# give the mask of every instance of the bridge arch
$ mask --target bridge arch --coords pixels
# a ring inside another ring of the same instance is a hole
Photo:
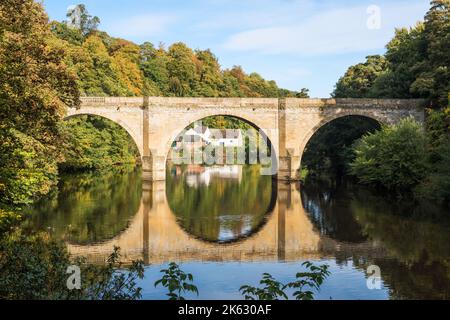
[[[301,140],[300,144],[299,149],[300,150],[298,159],[292,164],[297,171],[301,170],[302,162],[306,147],[316,133],[318,133],[322,128],[336,120],[341,119],[348,117],[357,117],[372,120],[376,122],[381,125],[385,125],[389,123],[385,118],[364,112],[340,112],[340,113],[329,115],[323,118],[308,131],[305,134]]]
[[[110,121],[118,125],[127,132],[129,136],[133,141],[137,148],[139,152],[140,157],[142,157],[144,153],[142,138],[142,133],[138,133],[139,131],[137,130],[130,124],[126,121],[126,118],[122,118],[119,113],[115,114],[110,112],[103,112],[95,110],[77,110],[73,111],[71,110],[64,116],[63,120],[69,120],[69,119],[81,116],[96,116]]]
[[[198,115],[185,121],[181,124],[182,128],[178,128],[171,132],[167,141],[164,148],[165,162],[167,162],[173,143],[177,138],[185,129],[191,125],[202,121],[208,118],[213,117],[219,117],[221,116],[233,118],[241,121],[249,125],[258,131],[268,143],[268,147],[271,147],[272,164],[275,168],[275,172],[278,165],[278,131],[274,134],[270,128],[264,128],[261,122],[259,126],[257,117],[250,117],[241,115],[237,112],[232,112],[214,111],[199,115]],[[253,118],[250,121],[249,118]]]

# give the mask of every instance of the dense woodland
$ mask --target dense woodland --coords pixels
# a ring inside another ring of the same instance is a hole
[[[264,79],[257,73],[248,74],[239,66],[223,70],[220,65],[217,57],[209,50],[193,50],[183,43],[178,42],[166,47],[162,42],[158,45],[148,42],[139,45],[127,40],[110,37],[107,33],[96,30],[101,19],[90,16],[84,5],[79,5],[82,15],[79,29],[68,26],[67,21],[59,22],[55,21],[51,22],[50,27],[53,34],[52,45],[56,48],[65,52],[64,61],[70,71],[76,74],[78,87],[81,95],[90,96],[138,96],[142,95],[151,96],[210,97],[307,97],[307,89],[302,89],[299,93],[279,88],[275,81],[268,81]],[[70,12],[68,18],[69,22],[71,18]]]

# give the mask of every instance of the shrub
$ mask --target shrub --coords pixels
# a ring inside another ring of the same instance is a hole
[[[0,208],[0,238],[14,226],[19,223],[22,217],[20,214],[10,210]]]
[[[50,148],[45,146],[33,138],[22,133],[14,129],[8,129],[4,127],[0,127],[0,139],[2,142],[0,146],[0,203],[12,206],[18,206],[30,204],[36,199],[48,193],[57,181],[57,169],[55,153]]]
[[[446,139],[441,142],[433,151],[430,156],[433,160],[430,164],[430,170],[423,182],[418,186],[415,193],[417,197],[442,203],[443,201],[448,207],[450,204],[450,137],[447,135]]]
[[[411,118],[403,119],[398,125],[385,126],[379,131],[365,136],[355,145],[354,150],[356,156],[355,160],[351,163],[351,173],[357,177],[361,183],[382,186],[390,190],[398,192],[410,191],[421,182],[427,172],[426,141],[426,137],[423,129],[421,125]]]
[[[144,271],[142,262],[134,262],[129,269],[125,270],[119,262],[120,256],[119,248],[115,248],[113,253],[109,258],[106,265],[100,266],[87,264],[84,259],[71,259],[67,250],[64,245],[49,238],[48,234],[38,234],[26,236],[19,232],[15,232],[4,237],[0,241],[0,299],[19,300],[135,300],[141,298],[141,288],[137,287],[136,280],[143,278]],[[79,290],[68,290],[67,281],[70,275],[67,273],[68,267],[74,265],[80,267],[81,285]]]

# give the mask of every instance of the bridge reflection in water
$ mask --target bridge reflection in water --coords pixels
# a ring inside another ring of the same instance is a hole
[[[72,255],[85,257],[91,262],[103,263],[115,246],[121,247],[122,262],[129,263],[133,260],[141,259],[147,264],[159,264],[174,261],[178,262],[199,261],[288,261],[307,259],[319,259],[324,257],[340,255],[349,256],[358,255],[369,250],[373,253],[384,254],[382,249],[377,247],[373,242],[364,242],[353,244],[338,241],[321,234],[313,225],[304,208],[299,190],[299,185],[274,182],[276,190],[276,201],[272,212],[267,215],[267,220],[263,226],[253,234],[234,242],[222,243],[202,240],[188,233],[180,224],[176,216],[170,208],[166,193],[166,182],[145,182],[143,186],[143,194],[139,209],[127,229],[113,239],[100,243],[85,245],[68,244],[69,251]]]
[[[407,299],[448,299],[450,290],[449,267],[450,220],[447,210],[429,204],[399,203],[348,181],[308,181],[304,185],[286,184],[261,175],[257,166],[245,166],[241,168],[187,167],[169,168],[167,181],[142,183],[140,170],[132,168],[105,173],[76,175],[62,178],[55,196],[36,205],[23,228],[39,231],[46,230],[55,238],[66,242],[71,254],[85,257],[91,262],[102,264],[116,246],[121,247],[122,261],[126,264],[139,259],[152,266],[146,269],[146,277],[155,281],[162,264],[169,262],[186,262],[187,270],[212,281],[204,287],[224,293],[224,280],[214,274],[215,268],[221,272],[240,272],[239,277],[229,283],[229,290],[234,290],[254,277],[254,272],[269,272],[280,279],[298,272],[298,262],[313,260],[328,264],[333,268],[330,284],[321,298],[373,298],[366,285],[367,266],[374,265],[380,266],[385,287],[384,297]],[[240,298],[230,294],[230,298]]]

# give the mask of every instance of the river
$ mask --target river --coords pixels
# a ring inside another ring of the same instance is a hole
[[[429,204],[420,205],[394,199],[346,181],[307,181],[303,184],[286,184],[274,181],[270,176],[261,176],[258,165],[210,167],[192,166],[169,166],[166,182],[142,183],[140,169],[117,169],[104,173],[79,174],[63,176],[57,189],[47,198],[36,204],[24,226],[29,229],[49,231],[55,238],[65,241],[71,254],[75,256],[85,256],[92,263],[103,263],[115,246],[120,246],[124,264],[141,258],[146,264],[145,278],[137,284],[143,288],[143,299],[165,299],[163,289],[154,287],[153,283],[160,278],[160,270],[170,262],[180,263],[183,270],[193,274],[200,293],[199,297],[188,295],[189,299],[241,299],[239,288],[245,284],[257,285],[263,273],[268,272],[282,282],[292,281],[304,261],[330,265],[331,275],[316,295],[318,299],[450,299],[450,214],[443,209]],[[380,270],[380,278],[371,273],[370,266]]]

